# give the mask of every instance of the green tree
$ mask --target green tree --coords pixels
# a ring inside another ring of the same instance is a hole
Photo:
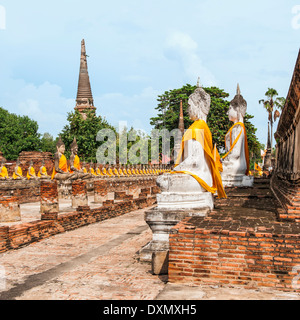
[[[77,110],[74,112],[68,113],[67,121],[70,123],[65,126],[60,135],[62,139],[66,146],[66,156],[69,157],[70,155],[70,146],[75,136],[78,146],[78,154],[82,161],[90,162],[91,161],[96,162],[96,156],[97,150],[103,142],[98,141],[96,140],[98,132],[103,129],[110,129],[116,131],[114,127],[110,125],[107,121],[100,116],[96,116],[93,111],[86,112],[86,119],[84,120],[81,114]]]
[[[270,122],[271,130],[271,150],[273,146],[273,125],[280,116],[280,114],[279,110],[282,110],[283,107],[286,99],[282,97],[276,97],[278,96],[278,92],[274,89],[272,88],[268,88],[267,93],[266,91],[265,95],[268,99],[264,100],[264,99],[259,100],[259,103],[262,104],[267,111],[268,113],[268,121]]]
[[[47,133],[44,133],[41,139],[41,151],[44,152],[51,152],[53,155],[56,151],[56,147],[57,139],[54,139],[52,135],[51,134],[46,132]]]
[[[0,149],[3,153],[4,157],[10,160],[15,160],[18,158],[20,151],[35,151],[40,150],[40,135],[38,132],[38,126],[37,122],[31,119],[27,116],[20,116],[9,112],[3,108],[0,108]]]
[[[165,128],[170,131],[178,127],[180,107],[180,102],[182,99],[183,107],[185,130],[194,122],[189,119],[187,111],[189,96],[195,91],[196,87],[189,84],[187,84],[181,88],[168,91],[158,97],[157,116],[150,119],[150,124],[156,129],[161,129]],[[229,120],[227,113],[229,109],[230,102],[225,99],[230,96],[224,90],[216,87],[203,88],[211,97],[211,104],[210,111],[208,115],[207,122],[212,134],[213,143],[217,145],[218,149],[222,153],[224,145],[225,136],[232,124]],[[245,114],[244,121],[247,132],[250,156],[256,158],[260,158],[260,151],[262,146],[255,135],[257,130],[251,122],[253,115]],[[171,141],[171,147],[174,148],[174,141]]]

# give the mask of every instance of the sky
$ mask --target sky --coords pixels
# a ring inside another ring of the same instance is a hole
[[[281,96],[286,97],[288,92],[299,49],[300,31],[300,0],[254,0],[250,1],[192,0],[181,1],[173,0],[129,0],[125,1],[79,0],[42,1],[0,0],[0,105],[11,112],[28,116],[38,122],[40,134],[47,132],[56,137],[67,123],[67,113],[74,109],[77,90],[80,58],[81,40],[85,38],[91,85],[97,114],[103,116],[113,125],[117,126],[120,121],[150,133],[150,118],[156,115],[157,97],[168,90],[179,88],[188,83],[195,84],[200,76],[202,86],[218,86],[230,94],[229,99],[233,99],[238,82],[248,105],[247,113],[254,115],[253,123],[257,128],[257,136],[261,143],[267,143],[267,113],[257,101],[264,98],[268,88],[275,88]]]

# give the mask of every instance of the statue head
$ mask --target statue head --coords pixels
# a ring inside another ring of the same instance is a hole
[[[16,166],[19,166],[20,165],[20,161],[18,157],[16,161]]]
[[[230,102],[230,106],[228,112],[229,120],[235,122],[243,122],[244,117],[246,113],[247,107],[247,103],[244,99],[240,92],[240,88],[238,83],[237,88],[237,93],[233,100]]]
[[[206,121],[207,116],[209,112],[210,108],[211,99],[209,94],[205,92],[203,88],[201,88],[199,78],[198,80],[197,87],[193,94],[189,96],[188,104],[188,108],[187,110],[191,120],[195,121],[198,120],[204,120]]]
[[[1,162],[1,166],[4,166],[5,165],[6,159],[4,158],[2,158]]]
[[[31,168],[33,165],[33,161],[31,159],[29,164]]]
[[[70,146],[71,152],[75,154],[76,156],[78,152],[78,145],[76,139],[76,137],[74,137],[74,139],[71,145]]]
[[[45,164],[45,160],[43,158],[41,164],[44,168]]]
[[[64,154],[65,150],[65,145],[62,140],[60,136],[59,135],[59,139],[56,146],[58,152],[62,154]]]

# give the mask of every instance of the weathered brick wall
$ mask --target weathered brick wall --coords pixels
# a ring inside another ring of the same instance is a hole
[[[16,249],[44,239],[56,234],[72,230],[82,226],[119,216],[134,210],[145,208],[154,204],[156,200],[155,196],[144,198],[142,198],[115,203],[112,201],[107,205],[94,209],[85,208],[81,210],[68,213],[59,214],[57,220],[45,221],[34,221],[29,223],[25,223],[10,227],[0,227],[0,253],[13,249]]]
[[[189,217],[182,221],[174,227],[170,236],[169,275],[169,282],[174,283],[210,284],[243,286],[248,288],[265,287],[273,287],[284,290],[294,290],[292,282],[296,275],[292,268],[300,265],[300,225],[295,223],[291,224],[276,222],[268,223],[264,222],[261,226],[257,227],[255,231],[248,226],[241,227],[237,222],[226,220],[222,217],[210,220]]]
[[[12,180],[2,181],[1,179],[0,184],[0,197],[3,196],[8,196],[13,195],[18,197],[20,203],[26,203],[39,201],[40,197],[40,181],[28,180],[22,181],[16,180]]]
[[[274,194],[285,212],[281,214],[281,218],[295,219],[299,222],[300,214],[300,205],[299,207],[300,197],[299,195],[300,191],[300,50],[299,53],[285,104],[280,117],[275,137],[277,142],[276,149],[276,163],[271,185]]]

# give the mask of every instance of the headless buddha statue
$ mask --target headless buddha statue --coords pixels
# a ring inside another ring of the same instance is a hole
[[[21,168],[20,165],[20,161],[21,160],[17,159],[16,164],[13,175],[13,179],[19,180],[23,180],[27,178],[23,177],[23,173]]]
[[[88,179],[92,177],[92,175],[88,173],[84,173],[84,171],[81,167],[80,159],[78,155],[78,146],[76,140],[76,138],[75,137],[70,147],[71,152],[70,159],[70,173],[72,173],[76,174],[78,180],[79,179]]]
[[[188,113],[190,117],[194,122],[183,136],[174,171],[170,173],[163,173],[163,169],[160,165],[158,171],[160,175],[157,180],[157,184],[161,189],[163,193],[157,195],[158,208],[191,209],[199,209],[199,214],[205,214],[214,208],[213,194],[217,192],[219,197],[226,197],[219,171],[214,160],[213,153],[212,135],[206,123],[207,116],[210,109],[211,96],[203,90],[198,81],[198,85],[194,93],[189,97],[188,104]]]
[[[27,179],[29,180],[31,179],[36,180],[39,178],[36,175],[36,174],[35,170],[33,166],[33,162],[31,159],[30,163],[27,173]]]
[[[0,170],[0,179],[6,180],[9,179],[7,167],[6,169],[5,165],[6,159],[3,158],[1,161]]]
[[[66,158],[64,154],[65,150],[65,145],[62,141],[60,136],[56,146],[57,150],[57,151],[54,156],[54,167],[51,179],[62,180],[69,180],[67,179],[73,180],[77,179],[77,177],[76,173],[70,173],[68,169],[67,159]]]
[[[253,177],[248,177],[249,173],[249,155],[247,137],[246,129],[243,120],[246,113],[247,104],[240,92],[239,84],[237,88],[237,93],[233,100],[231,101],[228,113],[229,119],[234,123],[225,136],[225,148],[226,154],[222,157],[223,167],[222,178],[224,186],[232,187],[235,186],[240,186],[251,187],[253,184]]]
[[[92,176],[96,177],[97,175],[94,168],[93,167],[94,165],[92,161],[90,164],[90,167],[89,172],[90,176]]]
[[[40,168],[38,173],[38,177],[41,179],[50,179],[50,177],[47,172],[47,170],[45,166],[45,162],[43,158],[42,163],[42,164]]]

